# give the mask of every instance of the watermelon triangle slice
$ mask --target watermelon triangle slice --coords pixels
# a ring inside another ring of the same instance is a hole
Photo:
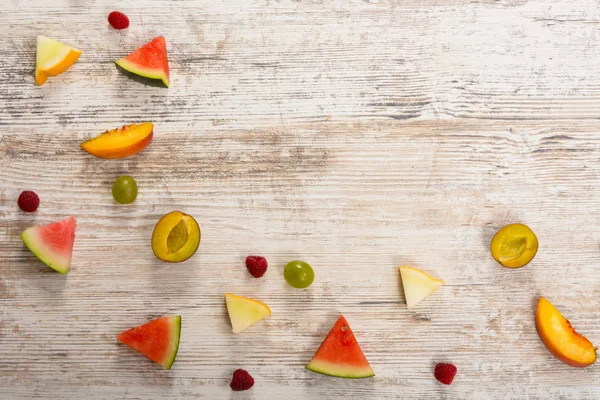
[[[151,360],[162,365],[165,369],[170,369],[176,358],[180,341],[181,323],[181,316],[173,316],[171,317],[162,317],[151,321],[145,324],[125,331],[117,335],[117,340],[129,346],[142,354]]]
[[[162,36],[158,36],[148,43],[143,45],[139,48],[124,58],[116,61],[116,64],[125,70],[139,76],[147,78],[161,80],[167,88],[170,83],[170,75],[166,45],[166,39]]]
[[[75,217],[73,217],[57,222],[42,226],[31,227],[25,230],[20,236],[25,245],[45,264],[51,268],[65,275],[69,271],[72,252],[75,237],[76,221]]]
[[[343,315],[341,314],[336,323],[327,336],[306,368],[312,371],[332,376],[346,378],[363,378],[370,377],[375,375],[360,347],[351,329]]]

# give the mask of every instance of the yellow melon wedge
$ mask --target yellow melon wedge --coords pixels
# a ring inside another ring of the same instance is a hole
[[[271,311],[267,305],[259,301],[227,293],[226,292],[225,297],[228,311],[234,335],[242,332],[259,321],[272,314]]]
[[[66,71],[70,66],[74,64],[81,54],[81,51],[65,44],[44,36],[37,36],[37,42],[36,65],[35,78],[37,84],[41,86],[46,82],[48,76],[56,76]]]
[[[415,306],[432,294],[438,289],[445,284],[443,281],[429,277],[429,275],[422,271],[417,269],[405,266],[400,266],[399,269],[401,276],[405,296],[407,304],[407,308],[411,308]]]

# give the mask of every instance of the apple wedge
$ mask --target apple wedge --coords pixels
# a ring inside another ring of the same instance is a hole
[[[141,151],[152,141],[153,135],[153,124],[148,122],[140,124],[133,124],[105,132],[81,144],[81,148],[87,152],[99,158],[110,159],[118,159],[133,155]]]
[[[566,364],[575,367],[586,367],[592,365],[596,360],[596,349],[590,341],[585,337],[577,333],[566,318],[547,300],[542,296],[538,303],[536,311],[536,325],[538,333],[542,341],[549,351],[557,358]]]
[[[429,275],[422,271],[417,269],[405,266],[400,266],[399,269],[407,305],[409,309],[414,307],[426,298],[432,294],[438,289],[445,284],[443,281],[429,277]]]

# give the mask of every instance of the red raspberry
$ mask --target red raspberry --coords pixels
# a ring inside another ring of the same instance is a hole
[[[434,375],[438,381],[446,385],[450,385],[452,383],[455,376],[457,372],[457,367],[452,364],[446,363],[438,363],[435,367]]]
[[[232,380],[230,384],[231,389],[235,391],[244,391],[250,389],[254,384],[254,380],[252,376],[246,371],[242,369],[237,369],[233,374]]]
[[[124,14],[120,12],[116,11],[114,11],[110,13],[108,17],[108,21],[113,28],[119,30],[125,29],[129,27],[129,21],[128,17]]]
[[[268,267],[267,261],[264,257],[258,256],[248,256],[246,259],[246,266],[249,272],[253,277],[258,278],[262,277],[265,273]]]
[[[35,212],[39,206],[40,202],[38,195],[32,191],[23,191],[20,195],[18,199],[18,203],[19,207],[22,211],[29,212]]]

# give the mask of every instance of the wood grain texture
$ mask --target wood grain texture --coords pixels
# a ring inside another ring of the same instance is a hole
[[[600,342],[599,247],[600,93],[597,77],[600,64],[600,7],[596,1],[339,0],[335,1],[151,1],[120,0],[118,6],[132,21],[127,32],[112,31],[105,18],[117,5],[110,1],[9,0],[0,14],[0,276],[0,399],[91,399],[599,399],[598,367],[574,370],[551,357],[535,331],[533,308],[540,294],[546,296],[594,343]],[[349,381],[319,375],[303,369],[341,311],[347,317],[377,375],[374,379]],[[172,371],[166,371],[116,342],[116,333],[166,313],[183,315],[181,350]],[[77,216],[78,226],[71,272],[63,277],[40,264],[24,247],[18,236],[28,226],[50,222],[70,215]],[[203,231],[199,252],[184,264],[166,265],[155,259],[149,246],[151,231],[161,215],[177,208],[195,216]],[[156,124],[154,141],[142,154],[123,160],[97,160],[79,150],[78,143],[107,129],[149,119]],[[173,85],[168,89],[143,85],[120,74],[112,62],[160,33],[167,38]],[[518,271],[497,267],[487,248],[496,229],[510,222],[527,222],[540,238],[540,250],[533,263]],[[33,75],[36,34],[46,34],[83,49],[82,57],[68,72],[36,88]],[[273,309],[273,316],[241,335],[231,335],[222,293],[227,291],[263,300]],[[448,284],[414,311],[406,310],[396,267],[402,263],[424,269]],[[305,292],[288,287],[281,276],[285,262],[299,257],[315,267],[316,282]],[[114,178],[125,173],[135,176],[141,191],[134,205],[116,206],[109,191]],[[271,267],[262,280],[251,279],[242,263],[247,254],[265,254]],[[228,386],[232,371],[242,366],[257,379],[251,392],[232,393]],[[453,385],[445,388],[433,379],[433,366],[440,361],[453,361],[460,371]],[[23,189],[35,189],[43,202],[35,215],[20,213],[15,200]]]

